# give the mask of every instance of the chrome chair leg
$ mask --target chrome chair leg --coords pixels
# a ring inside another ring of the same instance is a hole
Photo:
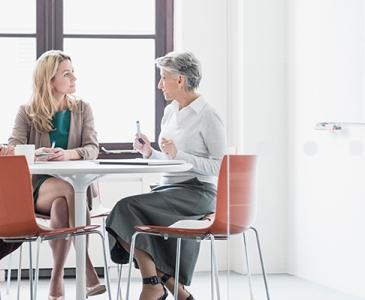
[[[250,299],[252,300],[254,299],[253,295],[252,282],[252,276],[249,263],[248,249],[247,247],[246,236],[244,232],[243,233],[243,239],[245,254],[246,265],[248,278],[249,288],[250,295]]]
[[[105,277],[106,281],[108,294],[109,300],[112,300],[111,294],[110,281],[108,267],[107,262],[106,249],[104,237],[99,231],[96,231],[96,232],[99,236],[101,238],[103,250],[104,263],[104,267],[106,271],[105,273]]]
[[[213,248],[213,244],[211,241],[210,245],[211,267],[211,299],[214,300],[215,297],[214,292],[214,271],[215,273],[214,265],[213,254],[214,250]]]
[[[41,239],[39,236],[37,239],[37,248],[36,259],[35,274],[34,291],[34,299],[37,299],[37,290],[39,278],[39,255],[40,249]]]
[[[211,242],[212,244],[213,254],[214,270],[216,285],[217,299],[220,300],[220,295],[219,278],[218,267],[215,252],[215,239],[213,235],[210,235]]]
[[[7,276],[6,295],[7,294],[8,296],[10,292],[11,280],[11,271],[12,267],[11,269],[12,263],[12,256],[13,256],[11,252],[8,257]]]
[[[256,237],[257,245],[259,253],[260,260],[261,266],[264,282],[267,299],[268,300],[270,300],[270,298],[268,286],[267,282],[266,273],[264,267],[263,258],[260,244],[258,232],[254,227],[250,227],[250,229],[254,231]]]
[[[132,237],[130,248],[129,265],[128,274],[128,278],[126,292],[126,300],[129,300],[129,295],[131,276],[132,265],[133,261],[134,253],[136,238],[138,236],[139,232],[135,232]]]
[[[181,248],[181,238],[177,238],[176,255],[175,271],[175,275],[174,292],[174,299],[177,300],[178,300],[178,296],[179,278],[180,258]]]
[[[117,295],[116,299],[119,300],[121,299],[121,285],[122,269],[122,264],[119,264],[118,267],[118,280],[117,291]]]
[[[20,300],[20,289],[21,277],[21,273],[22,257],[22,246],[23,248],[22,244],[19,249],[19,261],[18,265],[17,280],[17,300]]]
[[[32,256],[32,245],[30,241],[29,244],[29,276],[30,292],[30,299],[33,300],[33,273]]]
[[[102,233],[104,240],[105,242],[107,237],[106,230],[106,217],[102,217]],[[108,271],[104,265],[104,273],[105,275],[107,271]]]

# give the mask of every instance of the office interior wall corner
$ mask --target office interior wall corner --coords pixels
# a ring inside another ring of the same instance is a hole
[[[203,77],[198,91],[204,96],[207,102],[213,106],[222,118],[225,125],[227,125],[227,48],[227,19],[227,2],[231,0],[174,0],[174,49],[177,51],[192,51],[202,63],[202,69]],[[205,271],[210,269],[209,243],[203,242],[195,271]],[[226,252],[226,248],[225,243],[217,243],[219,264],[221,269],[227,269]]]
[[[175,48],[178,52],[188,50],[195,53],[202,63],[203,75],[200,91],[209,103],[213,105],[220,114],[227,128],[228,144],[236,146],[239,152],[259,154],[258,185],[258,211],[256,225],[260,231],[263,245],[267,270],[272,273],[284,272],[286,259],[287,197],[286,191],[287,175],[287,149],[286,68],[284,60],[286,53],[286,0],[244,0],[175,0],[175,17],[174,26]],[[218,244],[219,250],[220,266],[227,266],[236,271],[243,270],[241,240],[231,242],[230,253],[230,265],[226,264],[226,244]],[[206,270],[210,269],[209,248],[203,243],[196,270]],[[252,255],[253,272],[258,272],[257,255]],[[257,251],[253,246],[251,252],[253,254]]]
[[[287,6],[288,0],[263,0],[259,1],[249,0],[243,1],[243,86],[242,125],[243,147],[244,153],[252,153],[258,155],[257,182],[257,215],[255,225],[260,231],[267,270],[271,273],[282,273],[287,271],[288,217],[287,203],[288,199],[287,183],[288,177],[288,145],[287,52]],[[251,253],[252,264],[257,266],[256,249],[252,248]]]
[[[243,29],[244,8],[243,1],[239,0],[231,0],[227,2],[227,41],[226,45],[227,49],[227,143],[229,153],[245,153],[244,144],[244,132],[243,128],[244,124],[244,77],[244,27]],[[230,269],[237,272],[245,273],[244,261],[242,255],[242,237],[233,237],[230,241],[229,247],[230,259]]]
[[[294,274],[295,258],[296,246],[294,235],[294,227],[296,214],[295,213],[295,204],[293,200],[295,196],[295,183],[296,183],[294,175],[295,163],[295,147],[294,143],[295,137],[295,114],[293,113],[295,110],[295,101],[288,101],[288,245],[287,268],[288,274]],[[295,1],[288,1],[288,26],[287,30],[288,36],[288,99],[294,99],[295,95],[295,72],[296,68],[295,59],[295,20],[296,18]]]
[[[244,81],[243,76],[244,76],[243,53],[244,49],[243,40],[243,20],[244,10],[243,1],[239,0],[227,1],[227,143],[231,150],[240,153],[244,153],[244,141],[243,128],[244,124],[243,117],[243,110],[244,102],[243,95]]]

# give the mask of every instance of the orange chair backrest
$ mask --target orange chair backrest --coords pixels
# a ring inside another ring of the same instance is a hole
[[[250,155],[225,155],[222,161],[218,179],[217,198],[215,218],[213,223],[210,228],[210,232],[224,235],[228,233],[232,234],[241,233],[245,230],[252,224],[255,214],[255,202],[254,195],[256,156]]]
[[[4,238],[7,237],[22,237],[36,235],[39,229],[35,221],[33,197],[32,196],[32,189],[29,171],[25,156],[1,156],[0,159],[0,237]]]

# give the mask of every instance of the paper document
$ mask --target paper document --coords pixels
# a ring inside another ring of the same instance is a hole
[[[130,149],[124,150],[109,150],[104,147],[101,147],[101,149],[104,153],[109,154],[115,154],[132,153],[139,153],[137,152],[139,151]]]
[[[100,159],[96,161],[100,164],[109,164],[113,165],[114,164],[118,165],[119,164],[124,165],[122,164],[129,165],[178,165],[183,164],[186,162],[182,160],[167,160],[149,159],[145,159],[137,158],[135,159]]]
[[[195,229],[199,229],[206,228],[212,225],[213,222],[212,221],[208,219],[203,219],[205,220],[182,220],[178,221],[168,227],[173,228],[180,228]]]

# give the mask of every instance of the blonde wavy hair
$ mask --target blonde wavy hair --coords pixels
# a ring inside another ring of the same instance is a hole
[[[28,107],[27,108],[27,113],[32,120],[36,129],[41,132],[49,132],[53,130],[52,119],[57,110],[57,101],[54,96],[52,90],[52,80],[56,74],[59,68],[59,66],[63,61],[67,60],[71,61],[71,58],[63,52],[58,50],[51,50],[42,54],[37,60],[33,75],[33,93]],[[66,95],[67,106],[71,111],[77,109],[77,102],[75,97],[71,95]]]

